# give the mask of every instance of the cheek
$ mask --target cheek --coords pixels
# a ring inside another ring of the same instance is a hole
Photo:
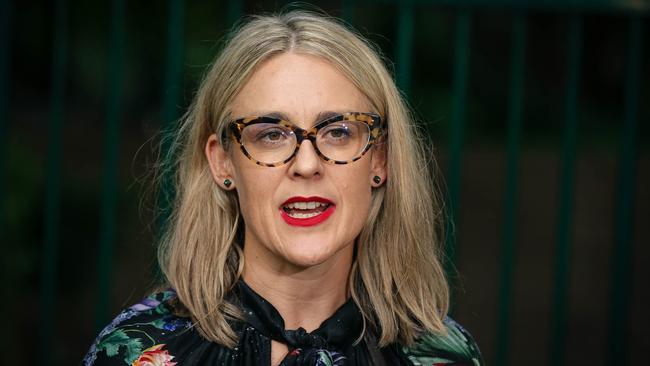
[[[339,179],[341,190],[344,200],[351,203],[355,210],[367,210],[370,204],[371,198],[371,185],[367,182],[368,168],[364,167],[363,169],[357,169],[352,171],[344,178]]]
[[[271,168],[255,166],[244,169],[238,169],[236,173],[237,185],[237,192],[239,200],[241,213],[245,221],[253,221],[269,213],[267,209],[271,207],[274,195],[273,188],[278,186],[277,182],[279,178]]]

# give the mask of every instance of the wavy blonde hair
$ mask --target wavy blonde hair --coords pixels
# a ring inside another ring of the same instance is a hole
[[[203,149],[210,134],[221,136],[227,124],[230,104],[260,63],[280,53],[292,52],[317,56],[330,62],[362,91],[387,124],[388,136],[383,146],[386,150],[388,173],[386,184],[373,190],[370,213],[358,237],[356,252],[349,280],[352,297],[360,309],[368,326],[376,334],[380,347],[397,342],[408,346],[422,332],[445,333],[443,319],[448,310],[449,294],[441,259],[441,242],[442,212],[434,188],[431,171],[432,161],[417,133],[412,117],[378,51],[361,36],[334,19],[314,12],[296,10],[277,15],[252,16],[234,31],[204,78],[172,144],[176,194],[170,219],[159,248],[159,263],[169,285],[176,289],[179,300],[196,323],[198,329],[205,338],[230,347],[236,344],[236,335],[228,321],[241,318],[239,309],[227,300],[227,295],[241,276],[244,260],[237,234],[242,226],[236,193],[222,190],[213,180]]]

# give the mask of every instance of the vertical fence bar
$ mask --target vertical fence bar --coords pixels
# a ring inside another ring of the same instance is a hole
[[[341,5],[341,15],[344,20],[349,24],[352,24],[354,19],[354,13],[356,4],[356,0],[342,0]]]
[[[7,127],[9,123],[9,96],[11,51],[11,22],[12,4],[10,0],[0,0],[0,238],[4,238],[5,214],[5,181],[6,177],[5,166],[7,131]]]
[[[580,58],[582,43],[582,33],[583,21],[581,15],[571,15],[569,22],[567,75],[565,115],[565,122],[563,134],[563,147],[560,177],[559,203],[554,284],[554,290],[552,314],[551,348],[550,359],[551,364],[561,366],[565,363],[568,301],[569,268],[572,242],[573,202],[577,132],[577,114],[580,71]]]
[[[412,67],[413,29],[414,31],[414,6],[411,0],[406,0],[398,2],[398,26],[396,58],[397,74],[397,82],[400,88],[405,95],[409,95],[410,90]]]
[[[59,237],[60,215],[60,186],[62,147],[62,133],[64,114],[68,34],[68,5],[66,0],[60,0],[55,3],[54,17],[53,48],[51,75],[50,114],[48,126],[48,134],[46,172],[46,185],[44,215],[44,240],[41,273],[41,301],[39,305],[41,311],[39,353],[39,365],[49,365],[53,363],[51,359],[54,322],[56,312],[56,285]]]
[[[228,23],[232,25],[233,24],[242,16],[243,12],[243,0],[228,0],[228,20],[227,18]]]
[[[510,350],[510,325],[512,302],[512,295],[515,241],[517,220],[516,220],[518,185],[520,144],[522,124],[526,39],[526,16],[518,13],[513,20],[510,83],[510,91],[508,107],[507,160],[506,181],[504,199],[504,216],[499,287],[499,304],[497,322],[496,352],[495,365],[508,365]]]
[[[101,202],[98,262],[98,300],[96,312],[96,326],[100,328],[105,325],[109,318],[109,304],[111,289],[111,278],[116,225],[117,184],[118,178],[119,129],[122,107],[121,98],[124,57],[125,11],[124,0],[112,0],[111,5],[111,22],[109,48],[108,81],[104,141],[104,155]]]
[[[167,47],[165,73],[162,104],[163,108],[161,128],[163,135],[161,147],[161,156],[164,156],[164,162],[163,179],[158,202],[160,213],[158,224],[159,229],[164,229],[170,214],[171,204],[175,195],[172,179],[174,173],[171,168],[173,159],[171,148],[171,143],[176,127],[174,123],[179,115],[179,103],[181,99],[181,90],[183,61],[184,5],[182,0],[168,0]]]
[[[163,127],[168,127],[179,117],[179,105],[181,94],[182,71],[183,63],[184,5],[182,0],[168,0],[168,18],[166,64],[165,71],[163,105]]]
[[[13,3],[9,0],[0,0],[0,237],[6,245],[6,224],[7,214],[5,186],[7,177],[6,170],[7,144],[8,139],[7,134],[9,122],[9,92],[11,83],[10,78],[11,52],[11,34]],[[0,336],[0,352],[5,355],[9,350],[11,341],[5,331]],[[0,270],[1,276],[6,282],[10,277],[5,266]],[[0,311],[4,314],[8,313],[8,306],[4,303],[0,305]],[[12,329],[13,322],[9,321],[9,329]],[[3,247],[2,249],[4,253],[9,253]]]
[[[0,0],[0,238],[5,238],[4,234],[5,226],[5,185],[6,175],[5,162],[7,150],[7,131],[9,123],[9,99],[11,48],[11,24],[12,2],[9,0]],[[4,339],[4,334],[1,339]]]
[[[617,201],[615,219],[615,249],[613,255],[613,262],[611,304],[609,322],[609,340],[608,355],[609,364],[629,365],[627,342],[627,326],[629,318],[629,311],[631,284],[632,278],[631,269],[633,250],[632,245],[634,202],[634,197],[636,189],[637,137],[638,101],[639,97],[642,45],[642,20],[637,16],[630,16],[628,30],[627,61],[625,87],[625,104],[622,139],[620,148],[619,167],[617,182]]]
[[[445,267],[451,283],[453,282],[455,269],[454,269],[456,245],[455,225],[457,221],[460,201],[461,175],[462,152],[467,94],[467,89],[470,49],[470,13],[466,10],[459,10],[456,23],[456,29],[453,80],[452,91],[453,95],[451,121],[450,152],[448,172],[449,216],[446,233],[445,248]]]

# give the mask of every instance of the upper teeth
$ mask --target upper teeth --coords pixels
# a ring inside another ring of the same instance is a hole
[[[321,206],[325,206],[326,204],[327,203],[311,201],[309,202],[295,202],[286,204],[285,207],[289,208],[290,209],[300,209],[304,210],[309,209],[314,209]]]

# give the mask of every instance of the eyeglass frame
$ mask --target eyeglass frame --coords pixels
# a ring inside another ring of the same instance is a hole
[[[308,129],[303,129],[288,121],[278,118],[266,116],[252,116],[240,118],[232,121],[228,123],[228,130],[232,141],[238,144],[241,150],[246,157],[258,165],[268,167],[276,167],[281,166],[289,162],[296,156],[301,144],[305,140],[309,140],[318,156],[324,161],[329,164],[346,164],[354,162],[360,159],[373,145],[377,144],[379,140],[384,134],[384,126],[382,126],[382,118],[378,114],[363,112],[348,112],[330,117],[318,122],[312,127]],[[252,157],[241,142],[242,132],[246,126],[263,123],[276,124],[287,128],[292,131],[296,138],[296,144],[293,153],[288,157],[282,161],[274,163],[267,163],[261,162]],[[320,151],[316,142],[316,138],[319,130],[333,123],[342,121],[351,121],[362,122],[366,124],[369,130],[368,140],[365,147],[360,153],[349,160],[338,160],[332,159],[326,156]]]

